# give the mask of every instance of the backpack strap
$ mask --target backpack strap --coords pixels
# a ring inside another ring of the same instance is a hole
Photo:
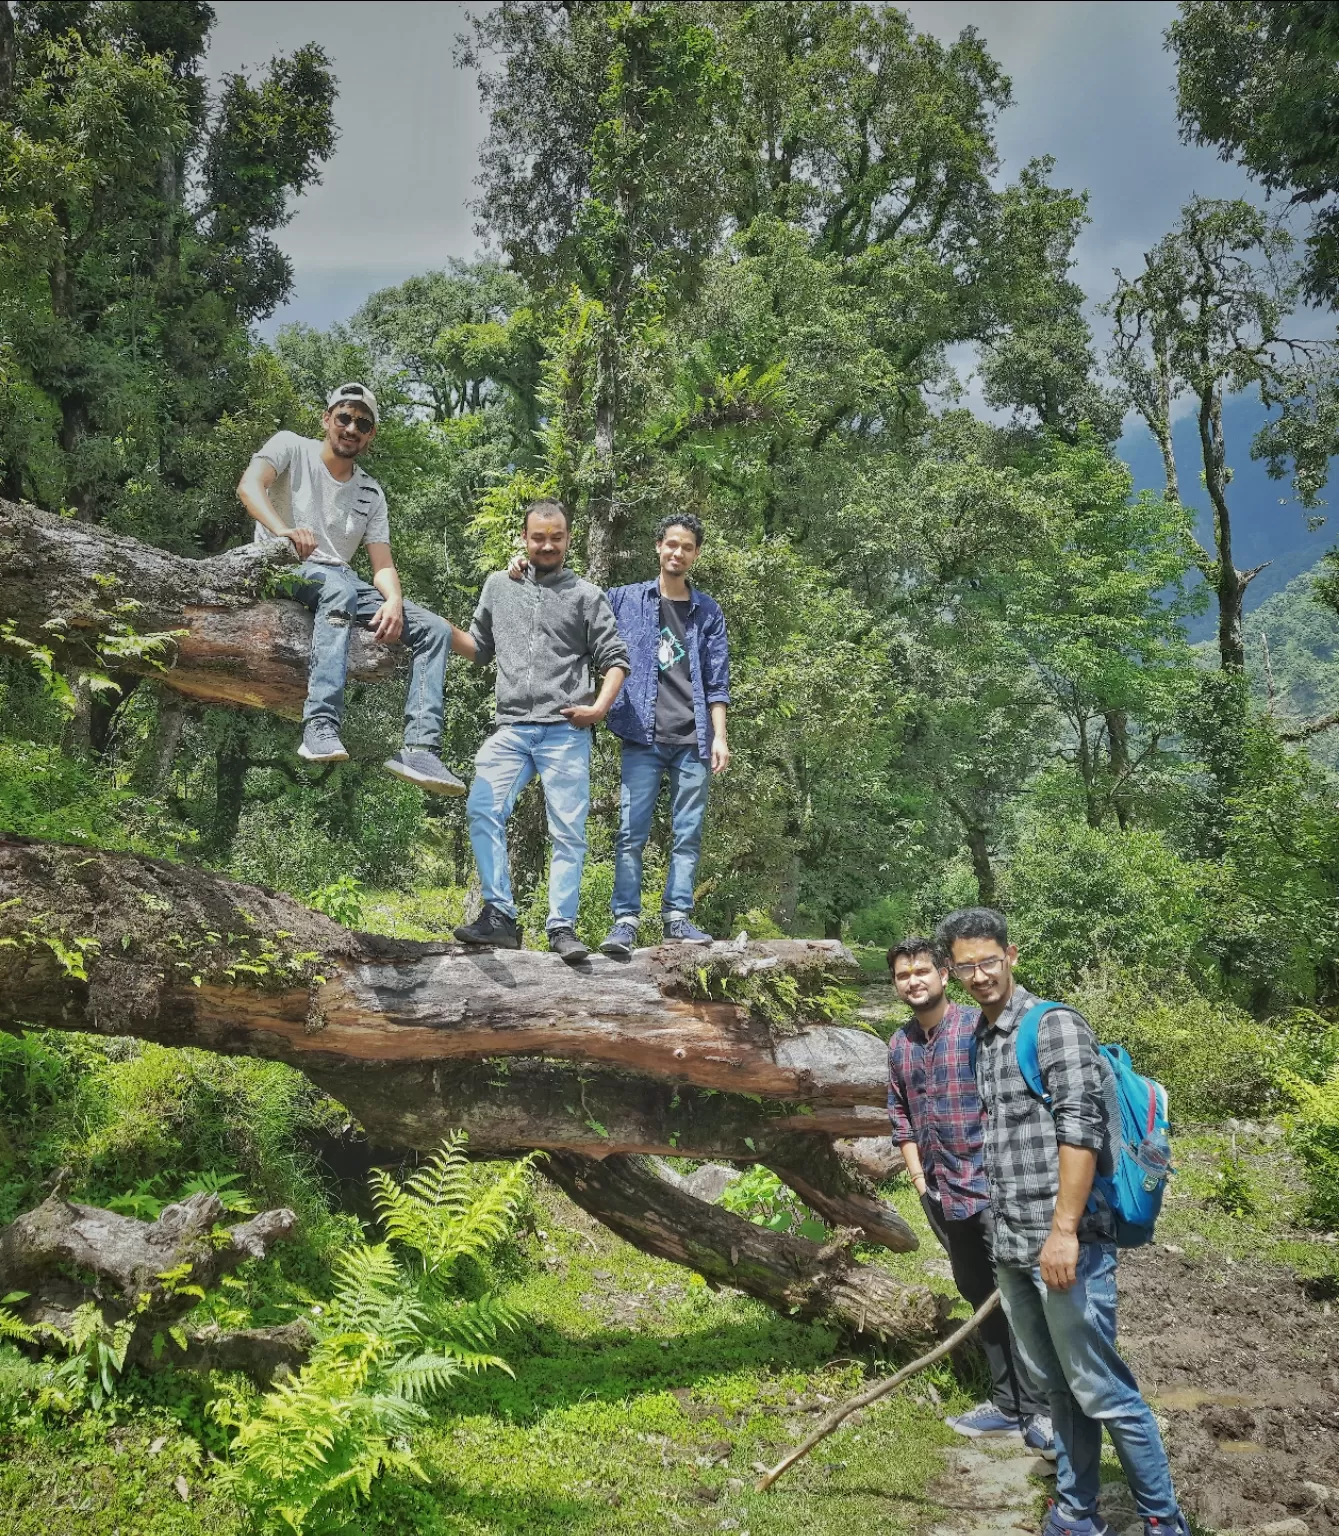
[[[1038,1044],[1040,1023],[1043,1016],[1062,1005],[1049,1001],[1037,1001],[1026,1010],[1017,1027],[1015,1039],[1015,1054],[1020,1071],[1030,1091],[1049,1108],[1051,1103],[1050,1097],[1045,1089],[1040,1070]]]

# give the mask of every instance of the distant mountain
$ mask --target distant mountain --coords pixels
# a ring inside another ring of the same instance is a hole
[[[1313,599],[1310,573],[1295,578],[1252,612],[1246,620],[1247,657],[1253,693],[1261,707],[1269,707],[1272,690],[1272,713],[1286,727],[1339,710],[1339,613]],[[1313,738],[1307,747],[1313,759],[1339,771],[1339,728],[1334,728]]]
[[[1233,518],[1234,560],[1240,569],[1271,561],[1246,591],[1246,611],[1253,611],[1290,585],[1296,577],[1309,570],[1339,537],[1339,515],[1314,532],[1308,526],[1308,515],[1293,499],[1289,482],[1270,479],[1263,463],[1250,459],[1251,442],[1267,416],[1257,397],[1243,395],[1229,399],[1223,412],[1229,464],[1235,473],[1227,495]],[[1212,549],[1212,511],[1201,481],[1201,461],[1196,418],[1186,417],[1175,423],[1173,435],[1182,498],[1199,512],[1199,537]],[[1131,469],[1137,489],[1163,490],[1164,480],[1161,456],[1150,433],[1140,424],[1129,428],[1116,449]],[[1189,626],[1192,640],[1209,639],[1215,632],[1216,616],[1210,611]],[[1339,474],[1335,472],[1335,497],[1339,500]]]

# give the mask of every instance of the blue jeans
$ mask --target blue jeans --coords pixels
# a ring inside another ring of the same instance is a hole
[[[304,721],[328,719],[337,727],[343,719],[349,644],[354,622],[369,622],[385,600],[380,593],[349,568],[308,559],[299,569],[301,583],[293,595],[315,613],[310,656],[308,692],[303,715]],[[404,601],[403,640],[413,656],[405,710],[405,744],[437,751],[441,743],[445,670],[450,651],[450,626],[441,618],[411,601]]]
[[[646,746],[622,740],[620,824],[617,840],[612,908],[615,919],[637,919],[641,910],[643,856],[662,779],[668,773],[671,793],[672,841],[668,875],[662,899],[662,912],[667,916],[687,916],[693,910],[695,881],[708,798],[709,769],[694,746]]]
[[[1057,1505],[1064,1518],[1092,1518],[1098,1506],[1102,1428],[1105,1424],[1123,1469],[1139,1515],[1170,1519],[1178,1509],[1167,1458],[1155,1420],[1117,1347],[1117,1251],[1114,1244],[1081,1242],[1076,1282],[1068,1291],[1048,1289],[1038,1269],[998,1264],[997,1278],[1007,1318],[1027,1372],[1049,1397],[1057,1454]]]
[[[467,801],[470,838],[485,900],[515,919],[517,911],[512,891],[506,835],[507,822],[523,789],[537,773],[543,784],[551,852],[547,931],[575,927],[586,848],[585,827],[590,805],[591,731],[562,722],[555,724],[517,724],[500,726],[485,741],[475,758],[475,775]]]

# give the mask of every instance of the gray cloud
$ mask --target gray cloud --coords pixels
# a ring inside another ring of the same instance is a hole
[[[295,318],[322,325],[348,315],[369,291],[478,248],[468,205],[485,126],[472,74],[454,67],[453,37],[467,26],[467,5],[446,3],[244,3],[222,0],[211,55],[214,73],[261,65],[273,54],[315,39],[330,53],[340,81],[340,145],[321,186],[304,197],[281,240],[295,262],[298,282],[294,302],[273,323]],[[1112,266],[1133,267],[1192,192],[1224,197],[1249,191],[1241,171],[1177,140],[1174,105],[1174,66],[1161,37],[1176,8],[1171,3],[1059,3],[914,0],[906,7],[916,27],[948,40],[968,25],[976,27],[1013,81],[1015,103],[998,125],[1004,177],[1010,178],[1033,156],[1054,154],[1058,181],[1091,192],[1092,223],[1080,243],[1077,278],[1095,299],[1110,291]]]

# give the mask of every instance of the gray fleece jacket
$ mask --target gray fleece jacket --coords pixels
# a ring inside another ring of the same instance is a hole
[[[516,582],[503,571],[487,577],[469,631],[478,648],[477,664],[496,660],[496,724],[561,723],[563,707],[590,704],[596,696],[595,678],[614,667],[630,670],[629,654],[604,591],[564,567],[538,579],[532,567]]]

